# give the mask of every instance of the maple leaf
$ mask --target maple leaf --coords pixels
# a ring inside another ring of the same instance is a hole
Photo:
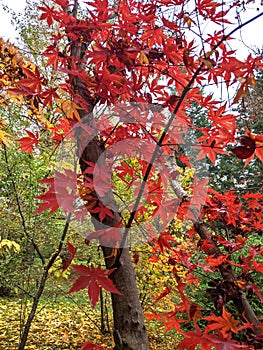
[[[50,214],[54,212],[59,208],[59,204],[57,199],[57,195],[55,192],[55,183],[54,178],[46,178],[48,179],[38,180],[38,182],[45,183],[49,185],[49,188],[47,192],[34,198],[44,201],[44,203],[41,203],[38,208],[34,213],[34,215],[38,214],[48,209],[50,209]]]
[[[23,67],[22,69],[24,74],[28,77],[19,81],[19,84],[25,92],[32,95],[39,94],[41,91],[42,87],[43,79],[40,75],[40,73],[37,67],[35,67],[35,71],[34,72],[31,70],[27,68]]]
[[[112,217],[113,219],[114,215],[110,209],[105,206],[100,202],[99,203],[94,209],[92,209],[88,210],[92,213],[98,213],[100,222],[102,223],[106,216]]]
[[[100,346],[90,342],[86,342],[82,344],[81,343],[82,349],[83,350],[104,350],[104,348]]]
[[[240,77],[236,79],[239,80],[241,84],[239,88],[233,101],[233,104],[237,103],[239,100],[240,99],[245,96],[249,93],[249,86],[251,86],[255,87],[256,85],[256,81],[253,75],[246,78]]]
[[[58,125],[52,127],[52,129],[51,129],[54,135],[53,134],[52,139],[57,141],[58,142],[62,140],[64,136],[65,135],[69,132],[71,127],[70,126],[68,119],[64,118],[62,118],[58,120]]]
[[[100,292],[100,287],[101,287],[108,291],[112,293],[121,295],[121,294],[110,279],[108,277],[115,269],[108,270],[102,270],[100,266],[96,268],[92,265],[88,267],[84,265],[72,265],[76,272],[80,274],[80,275],[75,282],[71,288],[68,292],[68,294],[82,290],[86,288],[88,289],[88,294],[91,301],[92,308],[94,308],[98,300]]]
[[[263,275],[263,263],[260,263],[256,261],[254,261],[252,262],[256,270],[257,271],[261,272]]]
[[[26,137],[22,138],[16,141],[20,143],[19,149],[20,149],[24,152],[31,154],[34,149],[34,146],[37,146],[40,141],[38,132],[37,131],[35,135],[31,132],[27,130],[26,129],[26,133],[28,134],[28,137]]]
[[[212,323],[207,326],[205,330],[207,333],[211,330],[220,330],[224,338],[227,338],[227,332],[230,331],[235,332],[233,333],[238,333],[238,327],[237,329],[238,322],[230,313],[226,311],[224,305],[222,311],[222,316],[215,316],[215,315],[204,317],[205,320],[212,322]]]
[[[206,142],[202,145],[195,146],[195,148],[201,148],[201,150],[198,155],[196,159],[197,160],[199,160],[204,158],[207,156],[213,164],[214,165],[215,165],[216,159],[216,155],[217,153],[224,154],[228,154],[227,152],[222,149],[222,147],[217,146],[216,140],[214,139],[207,142]],[[201,138],[199,138],[198,141],[201,141]]]
[[[51,26],[53,19],[56,19],[57,17],[58,12],[55,9],[53,5],[51,8],[46,5],[46,7],[40,6],[37,8],[43,12],[40,17],[40,20],[42,20],[46,19],[48,26]]]
[[[63,267],[63,271],[65,271],[70,265],[77,251],[77,249],[69,242],[67,244],[68,246],[68,250],[71,255],[71,256],[65,263]]]
[[[198,345],[200,344],[201,349],[204,350],[211,350],[213,345],[214,345],[208,337],[208,335],[200,330],[197,326],[196,331],[182,332],[185,337],[177,346],[177,350],[195,350]]]
[[[166,319],[168,320],[166,321],[161,325],[165,327],[166,327],[165,332],[166,333],[170,331],[171,329],[175,329],[179,334],[181,332],[181,328],[180,323],[186,322],[182,319],[177,319],[175,315],[172,316],[174,317],[170,317]]]
[[[211,335],[207,335],[207,338],[215,348],[215,350],[237,350],[241,349],[252,350],[254,349],[254,346],[249,346],[244,344],[240,344],[240,343],[236,341],[231,339],[231,334],[228,334],[226,338],[222,338],[224,337],[220,334],[219,336]]]
[[[165,290],[157,297],[154,299],[153,303],[155,303],[163,298],[170,293],[170,292],[172,288],[170,286],[166,286]]]
[[[60,102],[60,107],[57,108],[56,112],[61,113],[61,112],[65,114],[65,116],[69,119],[75,119],[80,120],[80,118],[78,110],[82,108],[74,102],[70,100],[64,100],[62,99],[57,101]]]
[[[218,266],[227,261],[228,259],[228,255],[219,255],[221,256],[216,257],[218,256],[209,256],[206,260],[206,265],[211,267],[214,266]]]
[[[164,249],[165,247],[169,249],[171,248],[169,241],[174,241],[174,238],[167,232],[162,232],[158,238],[158,242],[161,252],[164,253]]]
[[[50,211],[49,213],[51,214],[56,211],[59,207],[58,200],[57,202],[57,197],[56,193],[48,191],[48,192],[42,195],[34,197],[40,200],[44,201],[44,203],[41,203],[38,208],[34,213],[35,215],[40,213],[46,210],[50,209]]]
[[[48,105],[49,105],[52,110],[53,106],[53,101],[51,100],[55,99],[59,98],[59,97],[56,91],[58,89],[57,88],[53,88],[46,90],[38,96],[44,99],[43,106],[44,107]]]
[[[123,237],[123,233],[121,229],[122,228],[114,227],[110,227],[110,228],[98,230],[91,233],[86,237],[86,240],[89,241],[93,239],[98,239],[101,245],[105,246],[109,246],[109,242],[111,246],[113,245],[115,246],[120,242]]]
[[[243,146],[238,146],[231,150],[237,157],[241,159],[245,159],[251,157],[255,151],[256,149],[256,144],[254,140],[247,136],[241,138],[240,142],[242,145]]]
[[[55,0],[55,2],[59,5],[64,7],[69,6],[69,4],[68,0]]]

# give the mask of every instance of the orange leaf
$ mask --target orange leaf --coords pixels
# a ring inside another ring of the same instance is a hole
[[[149,63],[149,61],[147,56],[142,50],[139,55],[139,61],[141,65],[145,64],[148,65]]]

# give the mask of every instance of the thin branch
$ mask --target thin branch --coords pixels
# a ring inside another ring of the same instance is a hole
[[[28,316],[21,339],[18,350],[24,350],[27,341],[30,328],[34,318],[35,317],[37,308],[42,294],[44,290],[49,273],[49,271],[52,266],[62,250],[64,241],[69,228],[70,220],[72,215],[73,214],[69,213],[66,219],[66,222],[63,231],[61,235],[60,242],[55,252],[53,253],[46,266],[44,266],[44,271],[40,282],[39,287],[34,297],[34,300],[32,305],[31,310]]]

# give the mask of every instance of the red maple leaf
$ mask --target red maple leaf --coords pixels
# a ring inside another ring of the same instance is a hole
[[[35,215],[40,213],[46,210],[50,209],[50,211],[49,213],[51,214],[56,211],[59,207],[58,201],[57,200],[57,196],[55,192],[52,192],[48,191],[48,192],[42,195],[34,197],[40,200],[44,201],[44,203],[41,203],[38,208],[34,213]]]
[[[59,97],[56,91],[58,89],[56,88],[52,88],[47,90],[46,90],[40,94],[40,97],[44,99],[43,105],[44,107],[48,105],[49,105],[52,110],[53,106],[53,99],[59,98]]]
[[[77,250],[69,241],[68,243],[68,250],[71,255],[71,256],[65,263],[63,267],[63,271],[65,271],[70,265],[77,251]]]
[[[24,152],[31,154],[34,149],[34,146],[37,146],[38,144],[41,140],[39,140],[39,135],[37,131],[35,135],[33,133],[27,130],[26,131],[27,135],[28,133],[28,137],[24,137],[18,140],[17,140],[20,144],[19,149],[20,149]]]
[[[227,338],[222,338],[224,337],[220,334],[219,336],[212,335],[208,335],[207,338],[207,340],[211,341],[214,349],[215,346],[215,350],[237,350],[241,349],[252,350],[254,349],[254,346],[249,346],[244,344],[240,344],[240,343],[236,341],[231,339],[231,334],[229,334],[228,333]]]
[[[48,209],[50,209],[50,214],[56,211],[59,207],[58,201],[57,200],[57,196],[55,192],[55,189],[54,178],[46,178],[48,179],[38,180],[38,182],[45,183],[49,185],[49,188],[47,192],[34,198],[44,201],[44,203],[41,203],[38,208],[34,213],[34,215],[38,214]]]
[[[98,230],[91,233],[86,237],[86,241],[88,242],[93,239],[98,239],[101,245],[106,246],[110,245],[114,245],[114,246],[119,242],[120,242],[123,237],[123,233],[121,229],[122,228],[114,227],[110,227],[110,228]]]
[[[100,223],[101,221],[102,223],[106,216],[114,217],[114,216],[111,210],[105,206],[100,202],[99,203],[97,207],[96,205],[96,208],[88,210],[92,213],[97,213],[99,216]]]
[[[32,95],[39,94],[41,91],[44,80],[40,75],[40,73],[37,67],[36,67],[34,73],[33,71],[29,69],[24,67],[23,69],[23,73],[28,77],[19,81],[19,84],[25,92]]]
[[[186,337],[178,344],[177,349],[180,350],[195,350],[199,343],[202,350],[211,350],[213,344],[209,338],[207,333],[202,332],[198,327],[197,327],[196,331],[183,332],[183,335]]]
[[[212,322],[206,327],[205,331],[208,332],[211,330],[220,330],[220,331],[224,338],[227,338],[228,334],[226,332],[231,331],[235,333],[238,333],[238,327],[237,329],[238,322],[239,321],[235,320],[231,313],[227,312],[223,306],[222,312],[222,316],[217,316],[213,315],[205,317],[203,318],[206,320]]]
[[[83,350],[104,350],[104,348],[100,346],[90,342],[86,342],[82,344],[81,343],[82,349]]]
[[[238,146],[231,150],[238,158],[242,159],[246,159],[252,156],[256,149],[256,144],[254,140],[253,141],[250,137],[244,136],[240,141],[240,142],[242,146]]]
[[[92,308],[94,308],[98,300],[100,292],[100,286],[109,292],[117,294],[121,294],[110,279],[108,277],[115,269],[108,270],[102,270],[100,266],[96,268],[92,265],[89,267],[82,265],[71,265],[80,275],[75,282],[71,288],[68,292],[68,294],[82,290],[86,288],[88,289],[88,294],[91,301]]]
[[[50,9],[50,7],[46,5],[46,7],[42,6],[40,6],[37,8],[43,12],[40,17],[40,20],[42,20],[46,19],[49,26],[51,26],[53,19],[57,19],[58,10],[57,12],[54,7],[53,5]]]
[[[154,299],[153,303],[155,303],[166,296],[167,295],[169,294],[172,288],[170,286],[166,286],[165,290],[157,297]]]
[[[161,252],[164,253],[164,249],[165,247],[169,249],[171,249],[171,246],[169,241],[175,241],[175,239],[167,232],[162,232],[158,238],[158,242]]]

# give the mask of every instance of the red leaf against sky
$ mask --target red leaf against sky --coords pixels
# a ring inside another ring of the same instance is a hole
[[[22,139],[17,140],[20,144],[19,149],[20,149],[24,152],[31,154],[34,148],[35,145],[36,147],[41,140],[39,140],[39,135],[37,131],[35,135],[31,132],[27,130],[26,129],[26,133],[28,134],[28,137],[20,138]]]
[[[113,271],[113,269],[109,270],[102,270],[100,266],[96,268],[92,265],[89,267],[82,265],[71,265],[80,275],[75,282],[71,288],[68,293],[76,292],[86,288],[88,289],[88,294],[91,301],[92,308],[94,308],[98,300],[100,292],[100,286],[109,292],[117,294],[121,294],[114,285],[112,281],[108,277]]]
[[[38,9],[42,11],[42,13],[40,17],[40,20],[42,20],[46,19],[47,22],[50,27],[54,19],[58,18],[56,17],[58,12],[55,9],[53,5],[50,9],[50,7],[46,5],[45,7],[43,6],[38,7]]]

